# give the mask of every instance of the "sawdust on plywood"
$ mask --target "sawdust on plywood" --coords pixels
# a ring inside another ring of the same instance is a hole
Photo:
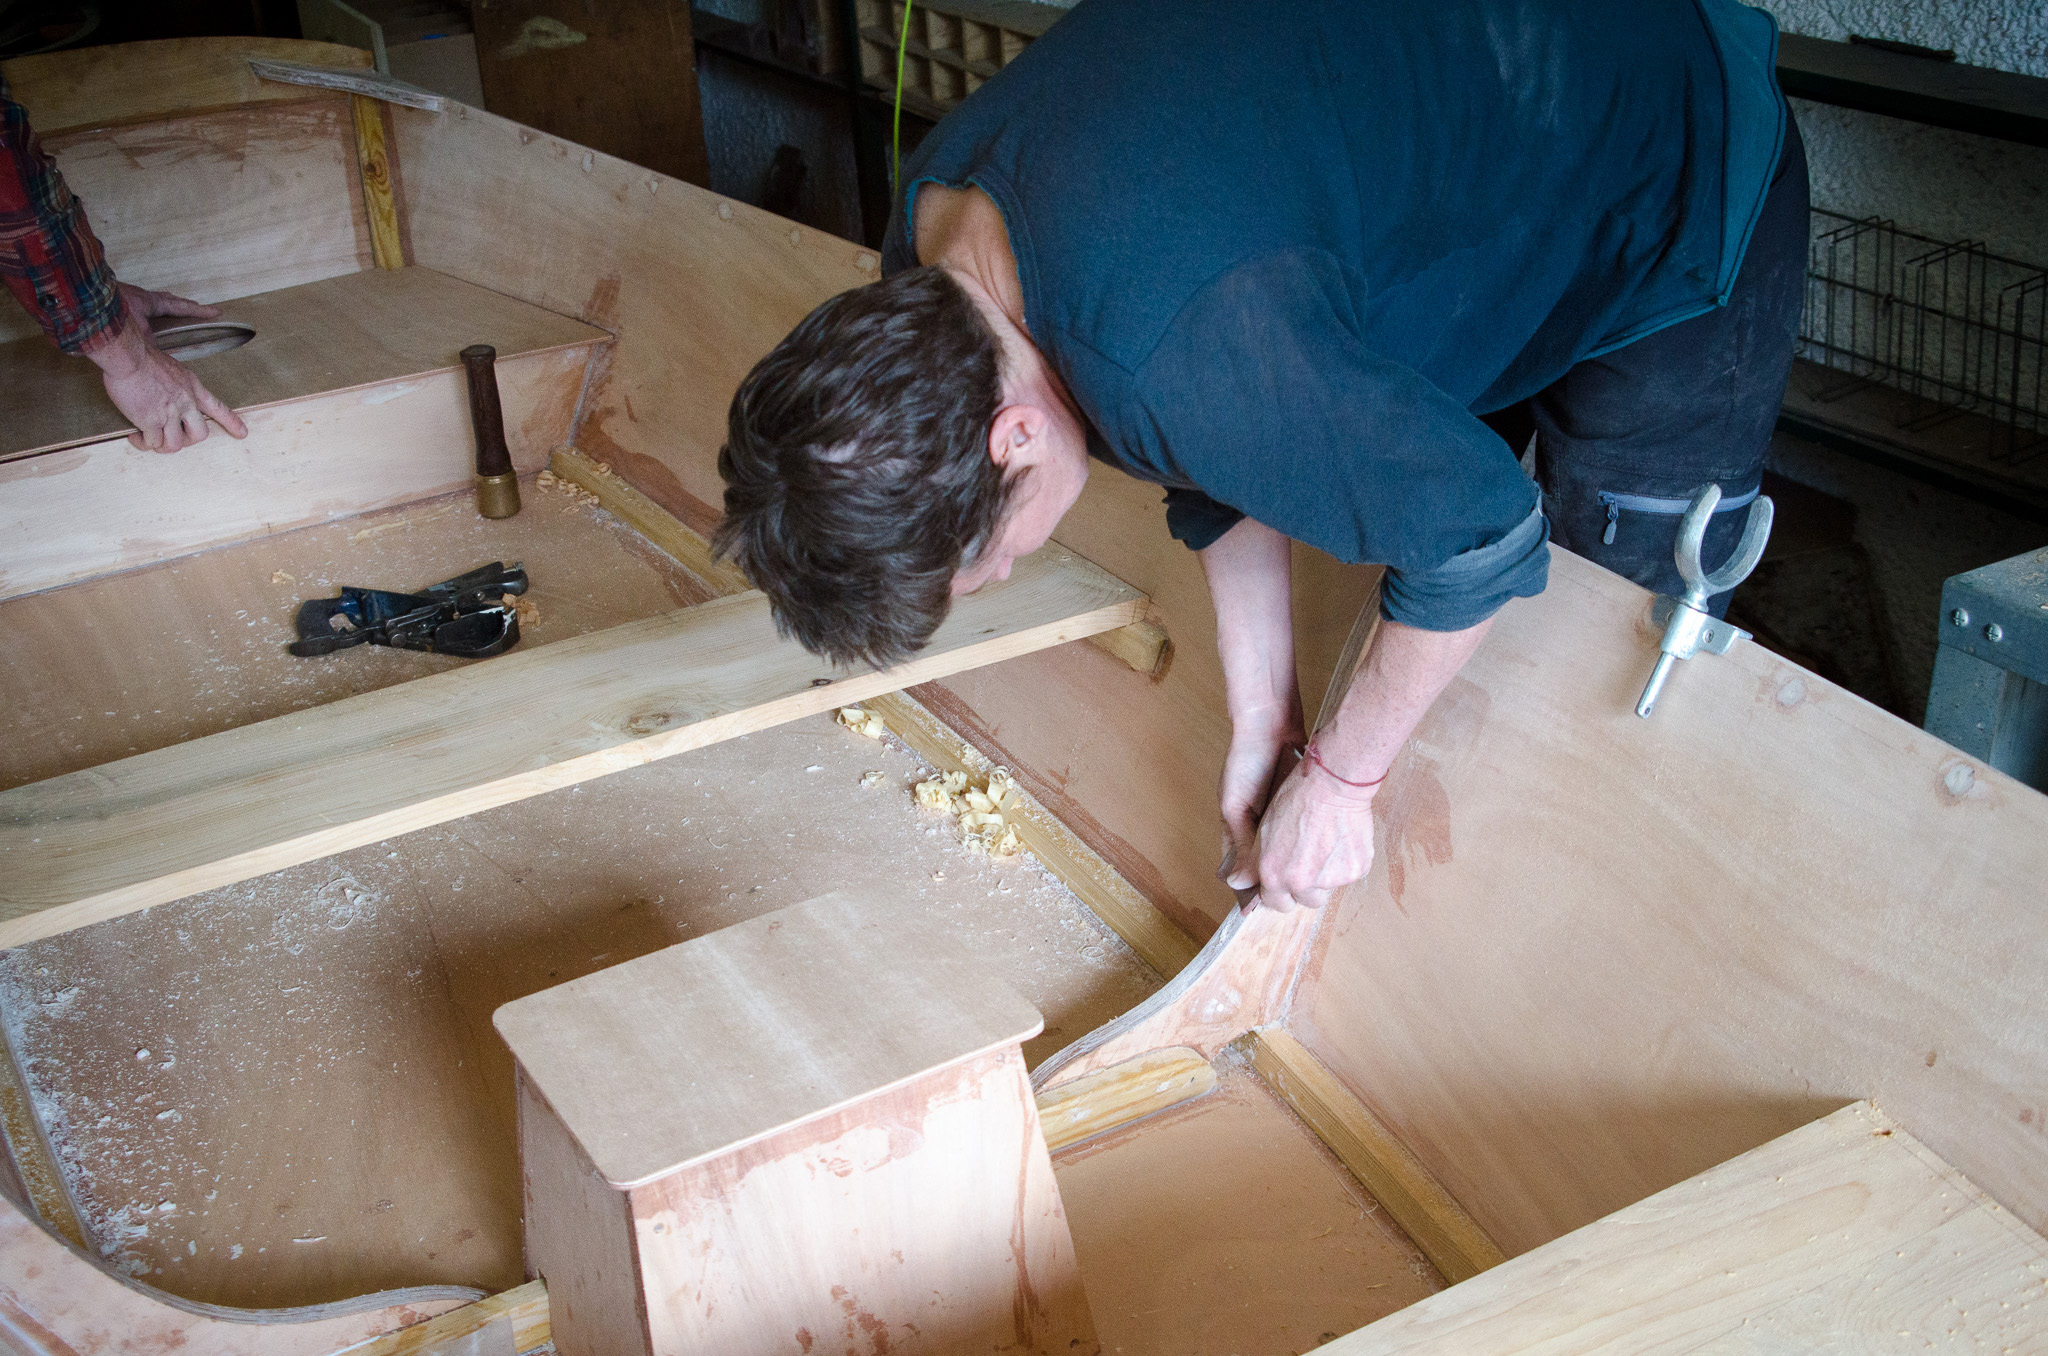
[[[862,737],[821,715],[0,954],[0,1015],[87,1227],[109,1262],[188,1299],[260,1307],[318,1302],[381,1288],[441,1282],[504,1289],[523,1279],[512,1065],[489,1020],[501,1003],[837,888],[868,888],[969,944],[1045,1014],[1046,1031],[1025,1048],[1033,1064],[1140,1001],[1161,981],[1028,853],[1004,859],[964,846],[955,825],[916,804],[912,788],[934,772],[892,736]]]

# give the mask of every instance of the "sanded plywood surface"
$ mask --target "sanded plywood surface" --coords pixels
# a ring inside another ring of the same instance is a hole
[[[1860,1102],[1329,1345],[1326,1356],[1450,1353],[1798,1352],[2040,1351],[2048,1309],[2048,1242],[2019,1223],[1880,1112]]]
[[[875,894],[837,891],[506,1005],[492,1020],[516,1059],[609,1183],[630,1188],[949,1065],[1027,1040],[1044,1026],[1038,1012],[987,970]]]
[[[747,593],[375,693],[0,794],[0,913],[9,916],[0,939],[27,940],[623,769],[977,664],[989,663],[1126,624],[1142,610],[1142,596],[1067,552],[1049,546],[1020,561],[1009,580],[963,599],[920,656],[888,670],[846,675],[777,635],[765,596]]]
[[[1545,595],[1513,604],[1419,729],[1376,802],[1377,858],[1367,882],[1340,897],[1326,947],[1297,995],[1288,1026],[1393,1129],[1511,1257],[1866,1096],[2034,1227],[2048,1224],[2048,1028],[2041,1019],[2048,960],[2048,799],[1754,645],[1681,665],[1652,720],[1632,713],[1657,649],[1647,594],[1560,550]]]
[[[295,89],[296,98],[124,126],[93,128],[44,138],[46,148],[81,202],[116,274],[123,281],[212,303],[374,267],[356,160],[352,107],[348,96]],[[38,325],[18,306],[0,308],[0,341],[41,334]]]
[[[527,480],[522,513],[504,521],[481,518],[469,491],[168,561],[155,566],[0,603],[0,718],[0,788],[23,785],[467,665],[454,657],[368,646],[321,658],[294,658],[285,652],[301,600],[334,596],[343,585],[410,591],[496,560],[526,564],[531,583],[520,618],[520,651],[708,600],[705,588],[638,534],[603,511]]]
[[[898,742],[869,740],[818,716],[0,954],[0,1014],[95,1244],[131,1274],[191,1298],[242,1304],[310,1303],[397,1285],[450,1281],[500,1291],[522,1281],[512,1060],[490,1023],[501,1004],[838,888],[869,890],[890,899],[928,934],[955,937],[1044,1015],[1047,1029],[1024,1048],[1034,1062],[1141,1000],[1159,980],[1077,900],[1026,858],[1002,862],[963,849],[949,820],[916,806],[909,787],[929,772]]]
[[[258,409],[315,394],[340,391],[457,369],[459,350],[473,343],[491,343],[503,358],[608,340],[603,330],[423,268],[356,272],[228,301],[220,318],[253,326],[256,336],[236,349],[190,360],[188,368],[217,396],[236,410]],[[38,336],[0,346],[0,458],[98,441],[134,431],[106,397],[97,367],[66,356]]]
[[[1248,1070],[1225,1059],[1216,1092],[1054,1155],[1054,1167],[1103,1350],[1145,1356],[1293,1356],[1441,1290],[1443,1281],[1349,1174]]]

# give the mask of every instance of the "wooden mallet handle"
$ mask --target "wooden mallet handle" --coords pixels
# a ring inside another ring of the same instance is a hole
[[[520,505],[516,475],[504,435],[500,398],[495,372],[495,350],[491,345],[477,344],[463,349],[459,355],[465,367],[476,448],[475,463],[479,511],[487,518],[506,518],[518,513]]]

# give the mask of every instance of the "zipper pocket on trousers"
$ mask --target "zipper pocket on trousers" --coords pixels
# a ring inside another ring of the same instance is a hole
[[[1602,539],[1604,545],[1612,545],[1615,541],[1621,513],[1627,511],[1674,517],[1681,516],[1690,506],[1691,498],[1680,499],[1624,494],[1600,490],[1596,497],[1606,510],[1606,525]],[[1716,515],[1745,507],[1758,497],[1759,489],[1753,489],[1743,494],[1723,498],[1714,510]]]

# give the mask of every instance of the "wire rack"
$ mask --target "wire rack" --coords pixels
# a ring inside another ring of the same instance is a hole
[[[1989,253],[1980,242],[1945,242],[1909,232],[1882,218],[1857,219],[1814,209],[1799,355],[1837,375],[1811,395],[1825,402],[1877,385],[1900,393],[1895,419],[1902,430],[1923,430],[1966,414],[1990,421],[1989,456],[2008,465],[2030,461],[2048,451],[2048,269]]]

